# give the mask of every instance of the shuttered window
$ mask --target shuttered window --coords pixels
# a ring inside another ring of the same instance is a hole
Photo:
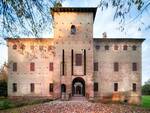
[[[137,63],[133,62],[135,63],[132,63],[132,69],[133,71],[137,71]]]
[[[94,62],[94,71],[98,71],[98,62]]]
[[[34,92],[35,89],[34,84],[35,83],[31,83],[30,86],[30,91],[33,92]]]
[[[123,50],[127,50],[128,46],[126,45],[124,45],[123,48]]]
[[[13,71],[15,71],[16,73],[17,69],[17,63],[13,63]]]
[[[53,71],[53,62],[50,62],[49,65],[49,71]]]
[[[35,64],[36,63],[32,62],[30,64],[30,71],[35,71]]]
[[[53,83],[50,83],[49,86],[49,92],[53,92]]]
[[[76,54],[76,66],[81,66],[82,64],[82,54]]]
[[[115,62],[114,65],[114,71],[119,71],[119,66],[118,62]]]

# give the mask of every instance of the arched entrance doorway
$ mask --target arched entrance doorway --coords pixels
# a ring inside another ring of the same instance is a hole
[[[79,77],[75,78],[72,82],[72,95],[75,96],[85,96],[85,82],[83,78]]]

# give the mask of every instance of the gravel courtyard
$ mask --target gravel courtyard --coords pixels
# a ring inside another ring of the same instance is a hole
[[[47,103],[35,105],[28,106],[12,109],[1,111],[0,112],[1,113],[150,113],[150,109],[145,109],[138,107],[128,105],[114,104],[109,104],[97,103],[93,103],[86,101],[62,101],[56,100],[58,101],[52,101]]]

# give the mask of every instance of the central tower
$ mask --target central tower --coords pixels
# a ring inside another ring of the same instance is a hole
[[[66,92],[65,90],[66,95],[70,96],[75,95],[75,92],[82,95],[86,96],[90,99],[93,99],[94,95],[93,88],[93,40],[93,24],[97,8],[74,8],[65,7],[61,8],[56,8],[52,9],[52,14],[54,21],[54,39],[56,51],[55,52],[57,53],[54,58],[55,64],[54,64],[56,71],[55,69],[54,81],[56,89],[55,92],[58,97],[62,94],[64,90],[58,88],[62,85],[65,86]],[[76,88],[78,89],[73,89],[76,87],[73,85],[78,85],[80,84],[81,85]],[[83,87],[81,89],[81,86],[85,86]]]

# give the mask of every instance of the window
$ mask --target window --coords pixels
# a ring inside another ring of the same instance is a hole
[[[128,46],[126,45],[124,45],[123,48],[123,50],[127,50]]]
[[[114,50],[118,50],[119,46],[118,48],[118,45],[115,45],[114,48]]]
[[[132,71],[137,71],[137,63],[133,62],[135,63],[132,63]]]
[[[34,46],[32,44],[30,47],[31,50],[34,50]]]
[[[98,83],[94,83],[94,91],[97,92],[98,90]]]
[[[15,71],[16,73],[17,69],[17,63],[13,63],[13,71]]]
[[[114,65],[114,71],[119,71],[119,66],[118,62],[115,62]]]
[[[135,93],[136,91],[136,83],[133,83],[132,85],[132,89]]]
[[[107,45],[105,45],[105,50],[109,50],[109,46]]]
[[[31,83],[30,86],[30,91],[33,92],[34,92],[35,86],[34,88],[34,83]]]
[[[17,49],[17,45],[15,43],[13,46],[13,49]]]
[[[13,83],[13,92],[17,92],[17,83]]]
[[[94,62],[94,71],[98,71],[98,62]]]
[[[43,46],[39,46],[39,50],[42,51],[43,50]]]
[[[71,34],[76,34],[76,29],[75,25],[72,25],[71,28]]]
[[[35,63],[31,62],[30,65],[30,71],[35,71]]]
[[[25,49],[25,45],[23,44],[21,44],[20,49],[24,50]]]
[[[76,54],[76,66],[81,66],[82,64],[82,54]]]
[[[99,47],[101,46],[97,45],[95,46],[96,50],[99,50],[101,48]]]
[[[118,83],[114,83],[114,91],[118,91]]]
[[[133,49],[135,51],[137,48],[134,44],[132,47],[132,51]]]
[[[49,65],[49,71],[53,71],[53,62],[50,62]]]
[[[66,86],[67,85],[63,84],[61,86],[61,92],[64,93],[66,92]]]
[[[49,92],[53,92],[53,83],[50,83],[49,86]]]

